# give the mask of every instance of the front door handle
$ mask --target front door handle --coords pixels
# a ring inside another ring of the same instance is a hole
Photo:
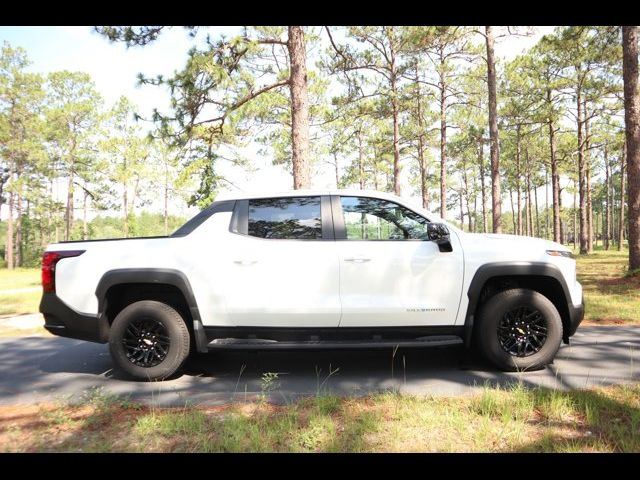
[[[242,266],[248,266],[257,263],[257,260],[251,259],[238,259],[233,261],[235,263]]]
[[[358,263],[363,263],[368,262],[372,259],[371,258],[363,257],[348,257],[350,258],[346,258],[343,260],[347,262]]]

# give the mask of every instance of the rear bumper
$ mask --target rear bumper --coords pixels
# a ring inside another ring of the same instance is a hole
[[[570,337],[574,335],[578,327],[584,318],[584,295],[582,295],[581,303],[577,306],[570,304],[569,307],[569,329],[566,335],[566,338]]]
[[[68,306],[54,293],[44,293],[40,303],[39,310],[43,315],[45,319],[45,323],[44,328],[54,335],[100,343],[106,343],[108,339],[109,327],[107,321],[99,316],[80,314]]]

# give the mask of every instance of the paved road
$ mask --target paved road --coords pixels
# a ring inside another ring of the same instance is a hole
[[[278,372],[279,387],[269,397],[274,402],[287,402],[301,395],[314,395],[319,384],[333,393],[358,395],[393,388],[410,394],[437,394],[456,395],[470,392],[485,384],[504,385],[520,380],[531,386],[537,385],[562,389],[570,389],[640,380],[640,327],[611,326],[607,327],[582,327],[572,340],[572,345],[562,347],[554,364],[544,370],[521,373],[502,373],[479,360],[470,358],[462,348],[397,350],[392,374],[392,350],[373,351],[259,352],[218,352],[198,356],[188,362],[184,375],[165,382],[145,383],[126,380],[113,371],[107,346],[55,337],[0,338],[0,404],[20,404],[47,401],[62,401],[77,398],[93,387],[102,387],[106,391],[156,405],[223,404],[233,399],[242,400],[261,393],[261,375],[266,372]],[[337,372],[329,377],[329,367]]]

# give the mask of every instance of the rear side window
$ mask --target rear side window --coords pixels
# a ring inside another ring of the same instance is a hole
[[[248,235],[261,238],[278,239],[322,239],[321,210],[321,198],[317,197],[292,197],[249,200],[248,217]]]

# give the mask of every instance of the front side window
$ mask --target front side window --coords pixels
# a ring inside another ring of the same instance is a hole
[[[321,201],[319,196],[316,197],[295,197],[260,199],[249,200],[248,223],[248,234],[255,237],[273,239],[322,239],[321,212]]]
[[[428,220],[414,212],[393,202],[374,198],[358,197],[341,197],[342,211],[343,209],[346,230],[347,240],[429,240],[427,228]]]

